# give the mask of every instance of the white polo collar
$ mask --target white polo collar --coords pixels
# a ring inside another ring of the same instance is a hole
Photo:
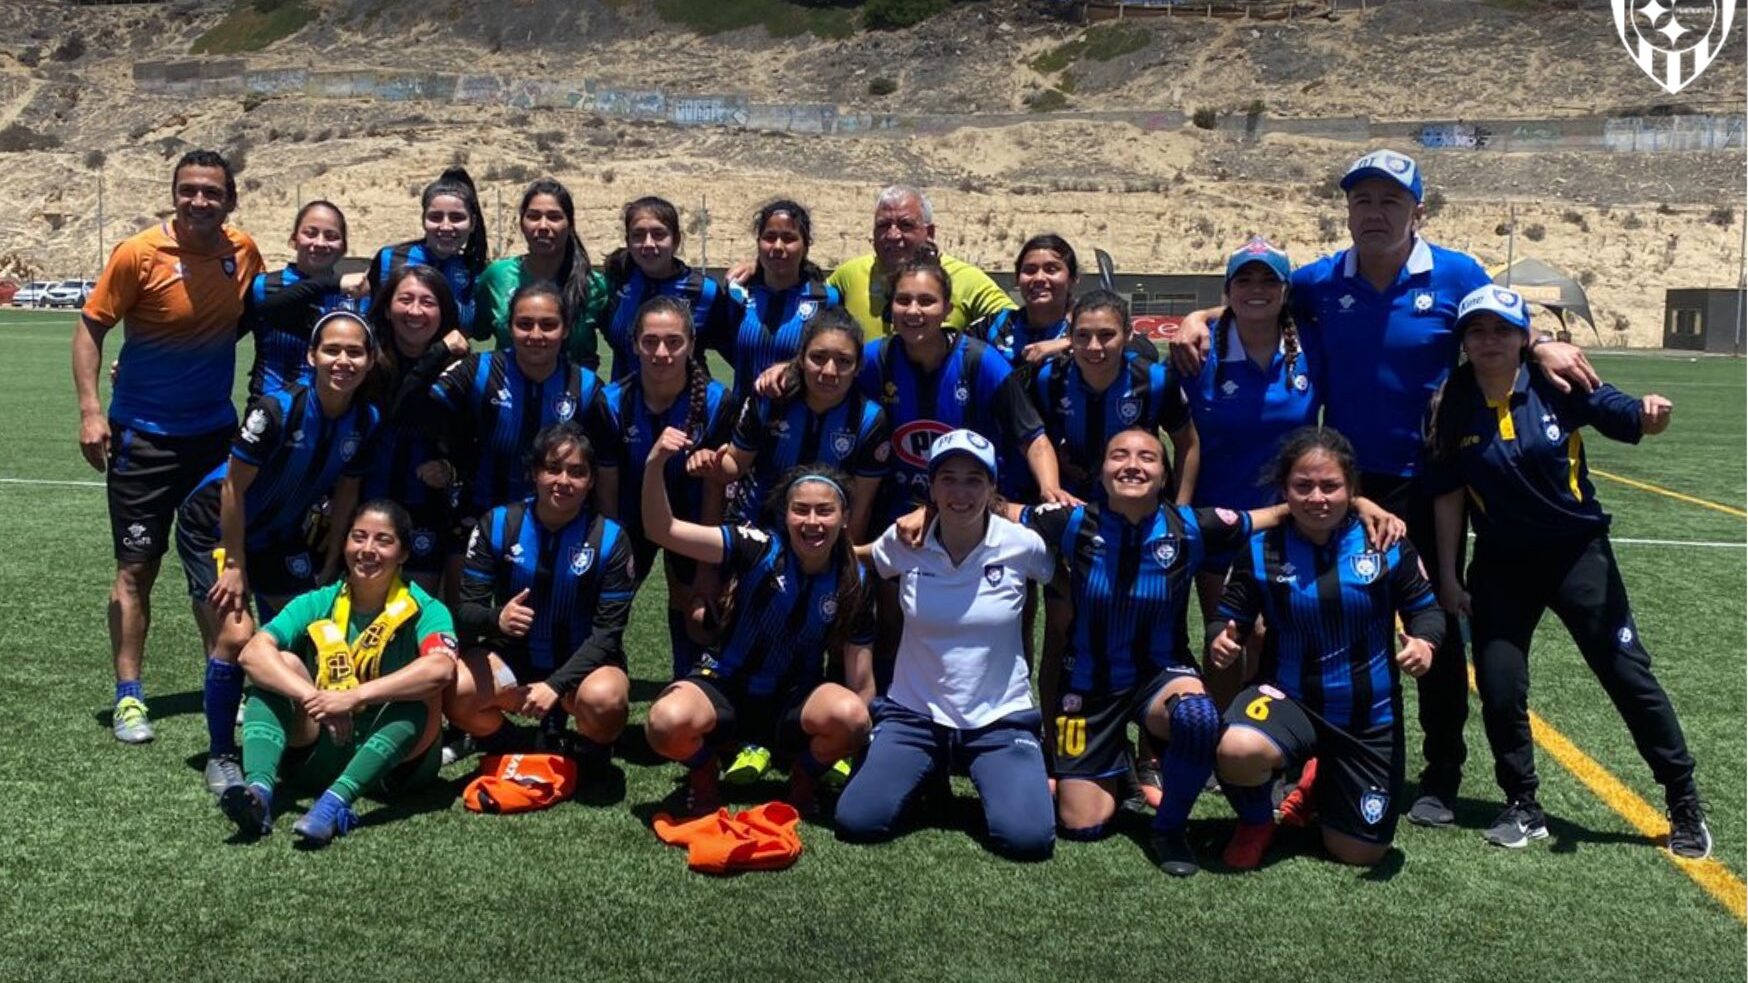
[[[1243,344],[1235,319],[1227,324],[1227,330],[1224,362],[1236,362],[1248,360],[1249,356]],[[1285,350],[1284,332],[1277,345],[1277,353],[1284,355]]]
[[[938,534],[940,519],[938,515],[928,524],[922,546],[923,550],[939,554],[950,566],[953,562]],[[997,517],[991,514],[986,522],[986,528],[981,541],[973,551],[989,548],[997,545]]]
[[[1433,257],[1428,243],[1421,237],[1415,235],[1413,248],[1405,264],[1405,269],[1411,276],[1429,272],[1433,267]],[[1343,277],[1351,278],[1357,275],[1357,250],[1351,247],[1344,252]]]

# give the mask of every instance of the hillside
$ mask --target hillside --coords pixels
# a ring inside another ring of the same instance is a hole
[[[925,134],[827,137],[629,122],[575,110],[529,110],[449,103],[155,95],[134,87],[134,63],[188,58],[196,40],[238,25],[229,3],[73,7],[25,2],[25,44],[0,47],[0,186],[15,206],[0,218],[0,262],[17,272],[87,273],[97,265],[96,168],[102,157],[106,243],[150,222],[167,206],[167,163],[188,146],[223,146],[242,158],[243,205],[235,221],[254,232],[271,259],[285,258],[284,236],[298,200],[329,196],[348,209],[355,253],[414,234],[416,189],[450,162],[463,160],[480,182],[495,246],[518,249],[508,213],[527,178],[551,172],[575,190],[585,239],[599,255],[615,240],[618,205],[639,194],[662,193],[680,204],[697,232],[699,205],[708,202],[710,261],[751,253],[746,222],[757,203],[783,192],[814,207],[817,258],[828,264],[865,249],[870,199],[879,184],[904,179],[930,188],[945,248],[987,266],[1004,266],[1025,236],[1047,229],[1110,251],[1124,270],[1206,271],[1252,230],[1283,240],[1301,261],[1339,245],[1344,234],[1330,178],[1363,146],[1275,133],[1247,142],[1240,133],[1055,119]],[[1740,40],[1695,84],[1673,99],[1639,73],[1616,38],[1606,10],[1519,13],[1464,0],[1417,0],[1289,23],[1185,19],[1084,30],[1048,15],[1044,3],[965,3],[908,31],[777,38],[755,26],[700,37],[674,25],[701,5],[516,0],[496,5],[342,0],[308,5],[309,23],[246,58],[251,68],[390,69],[558,78],[777,102],[825,102],[864,112],[1025,113],[1031,104],[1069,109],[1260,112],[1272,118],[1369,118],[1401,121],[1741,111],[1745,76]],[[1633,344],[1657,343],[1665,287],[1734,284],[1742,261],[1743,152],[1666,153],[1426,151],[1404,138],[1394,144],[1420,157],[1438,194],[1427,235],[1499,266],[1507,250],[1502,224],[1517,203],[1518,255],[1535,254],[1586,279],[1607,342],[1623,318]],[[838,33],[851,15],[828,5],[773,22]],[[696,262],[703,236],[692,235],[685,251]],[[775,1],[746,5],[787,15]]]

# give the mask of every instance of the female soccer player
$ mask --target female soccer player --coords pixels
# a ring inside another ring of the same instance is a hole
[[[1673,404],[1657,394],[1635,399],[1605,384],[1586,394],[1561,392],[1527,356],[1531,321],[1520,294],[1490,285],[1468,294],[1459,310],[1456,327],[1467,362],[1453,371],[1434,404],[1430,440],[1440,548],[1440,597],[1448,611],[1468,614],[1482,715],[1507,808],[1484,834],[1488,843],[1515,848],[1547,836],[1546,818],[1539,803],[1527,704],[1529,643],[1544,612],[1552,607],[1613,702],[1658,783],[1664,786],[1671,828],[1667,847],[1682,857],[1704,858],[1713,845],[1694,778],[1694,765],[1674,709],[1654,675],[1608,537],[1609,521],[1590,482],[1580,429],[1587,426],[1628,444],[1667,429]],[[1455,566],[1465,498],[1476,539],[1465,587]]]
[[[538,280],[557,284],[573,316],[565,350],[572,362],[592,372],[599,370],[598,324],[605,311],[610,290],[605,274],[593,267],[588,252],[577,233],[573,198],[565,185],[545,177],[530,184],[524,191],[518,211],[520,229],[527,246],[526,255],[495,260],[481,275],[476,288],[478,311],[472,334],[477,340],[495,339],[498,350],[511,349],[510,297],[521,287]]]
[[[349,292],[360,296],[360,308],[367,311],[391,273],[401,266],[420,263],[437,268],[449,282],[457,304],[460,327],[464,334],[472,333],[475,316],[475,285],[488,262],[489,242],[474,183],[465,169],[457,167],[446,169],[438,180],[426,186],[421,196],[423,238],[380,248],[373,258],[361,284],[354,275],[342,283]]]
[[[345,576],[338,582],[295,597],[251,638],[239,656],[251,686],[243,724],[243,780],[224,789],[218,803],[245,836],[260,836],[272,831],[274,790],[282,779],[299,786],[325,789],[293,829],[304,842],[321,847],[358,824],[351,805],[365,789],[383,795],[411,789],[436,777],[438,766],[438,696],[455,677],[455,642],[450,612],[430,594],[399,576],[412,524],[404,508],[388,500],[371,500],[358,509],[343,534]]]
[[[323,199],[305,203],[295,217],[290,242],[296,258],[281,270],[255,275],[245,296],[241,330],[253,336],[255,353],[249,380],[249,394],[253,396],[309,381],[308,353],[310,329],[321,316],[349,305],[347,296],[341,291],[335,265],[347,251],[346,219],[338,206]]]
[[[603,317],[602,332],[613,355],[610,379],[618,382],[636,369],[639,363],[633,335],[643,304],[655,296],[671,296],[685,301],[691,314],[693,334],[708,339],[708,328],[719,315],[718,306],[723,295],[718,282],[682,262],[676,255],[682,240],[678,209],[660,197],[643,197],[628,203],[621,212],[626,244],[608,255],[604,267],[613,290]],[[692,356],[702,359],[701,351]]]
[[[967,328],[967,332],[993,346],[1017,370],[1029,388],[1033,369],[1070,348],[1070,319],[1079,272],[1077,256],[1071,245],[1058,235],[1047,233],[1034,236],[1023,244],[1014,261],[1016,285],[1024,306],[1005,310],[980,320]],[[1146,336],[1131,335],[1127,348],[1148,361],[1158,361],[1158,350]]]
[[[229,459],[209,474],[179,509],[177,543],[191,595],[200,614],[203,640],[209,645],[204,705],[211,746],[204,778],[215,795],[241,780],[233,734],[244,681],[237,656],[256,631],[248,600],[252,592],[261,619],[268,619],[291,597],[314,588],[339,559],[339,536],[329,536],[325,561],[306,538],[305,524],[313,505],[330,492],[331,514],[344,521],[357,501],[358,482],[369,456],[363,451],[380,418],[377,408],[357,394],[376,356],[376,339],[359,314],[335,311],[312,328],[308,357],[314,369],[314,381],[251,399]]]
[[[731,439],[719,456],[724,483],[744,479],[742,522],[753,523],[780,477],[794,467],[810,463],[853,473],[848,531],[852,543],[865,543],[874,501],[890,468],[891,438],[884,411],[855,387],[864,352],[862,328],[841,308],[826,308],[806,325],[783,388],[792,396],[772,398],[754,396],[743,405]]]
[[[717,751],[751,741],[792,754],[790,802],[806,814],[814,811],[816,780],[838,761],[862,749],[871,725],[866,702],[874,696],[871,646],[874,631],[872,591],[846,532],[852,499],[841,472],[812,465],[792,469],[775,489],[760,524],[708,526],[677,519],[672,514],[663,475],[667,462],[691,447],[685,432],[669,427],[651,450],[642,487],[645,531],[654,543],[704,564],[723,564],[734,583],[732,617],[725,641],[701,658],[685,677],[671,684],[650,708],[647,727],[651,748],[689,769],[689,811],[707,814],[720,805]],[[828,658],[840,656],[847,686],[827,680]]]
[[[751,394],[758,375],[771,365],[794,359],[807,326],[826,309],[842,307],[837,289],[826,286],[824,272],[807,258],[813,240],[809,211],[794,201],[780,198],[761,207],[754,218],[758,261],[746,285],[730,284],[704,345],[721,353],[734,369],[732,389],[738,398]]]
[[[1292,521],[1252,537],[1234,561],[1218,613],[1206,626],[1209,661],[1222,669],[1241,657],[1245,637],[1259,613],[1268,629],[1268,645],[1257,683],[1239,693],[1225,715],[1227,728],[1217,747],[1217,768],[1222,788],[1240,820],[1222,858],[1233,869],[1257,868],[1275,833],[1269,784],[1276,774],[1315,755],[1319,761],[1313,799],[1322,821],[1324,846],[1338,862],[1367,866],[1378,864],[1390,848],[1399,812],[1404,763],[1404,727],[1399,670],[1417,679],[1428,670],[1446,624],[1412,546],[1404,540],[1386,549],[1374,549],[1351,504],[1359,486],[1351,444],[1335,430],[1304,427],[1290,435],[1275,458],[1272,483],[1283,495]],[[1406,630],[1399,634],[1393,624],[1399,615]]]
[[[445,558],[460,552],[455,531],[457,506],[454,470],[438,453],[432,441],[432,387],[443,372],[470,352],[458,329],[457,312],[448,282],[434,267],[417,264],[397,268],[385,281],[369,317],[381,345],[374,388],[385,415],[374,439],[361,494],[364,499],[385,498],[402,504],[409,512],[413,527],[402,566],[403,575],[434,596],[453,596],[459,569],[445,586]]]
[[[1038,535],[990,511],[998,475],[994,443],[974,431],[959,429],[943,435],[933,447],[928,472],[930,494],[938,512],[920,547],[907,546],[892,528],[873,544],[872,558],[880,577],[896,579],[904,620],[892,686],[872,707],[876,728],[862,766],[852,775],[835,811],[839,838],[854,841],[882,840],[893,836],[908,799],[932,774],[965,764],[982,800],[992,850],[1013,859],[1043,860],[1054,851],[1054,818],[1039,739],[1040,714],[1032,699],[1021,636],[1021,617],[1027,582],[1048,580],[1054,569],[1048,549]]]
[[[577,422],[562,422],[543,429],[531,443],[533,498],[494,508],[480,520],[469,544],[457,618],[466,649],[462,669],[444,699],[444,715],[491,751],[531,750],[532,737],[504,721],[506,711],[542,722],[555,710],[575,718],[583,758],[597,765],[605,762],[626,721],[629,687],[622,637],[636,587],[631,542],[617,523],[601,515],[589,499],[596,472],[593,447]]]
[[[597,444],[605,438],[600,379],[569,360],[565,353],[565,340],[573,319],[559,288],[544,281],[524,285],[510,298],[512,350],[472,354],[444,372],[432,389],[432,398],[441,415],[441,455],[466,478],[461,500],[463,517],[477,517],[498,505],[521,500],[533,491],[524,455],[536,433],[556,423],[577,421]]]
[[[1198,507],[1260,508],[1278,501],[1278,492],[1264,483],[1263,472],[1287,433],[1315,422],[1321,406],[1287,301],[1287,286],[1292,270],[1288,254],[1257,236],[1232,253],[1227,260],[1225,287],[1227,303],[1211,327],[1212,350],[1198,377],[1188,380],[1184,388],[1194,420],[1203,462],[1190,501]],[[1254,668],[1262,637],[1253,635],[1245,658],[1226,670],[1207,669],[1207,680],[1217,702],[1224,708]],[[1231,556],[1211,556],[1196,580],[1203,618],[1213,618]]]
[[[634,537],[638,582],[649,575],[657,546],[642,534],[642,483],[646,469],[640,465],[664,430],[672,427],[686,433],[697,451],[688,456],[669,459],[663,470],[669,498],[682,518],[708,526],[720,523],[724,514],[724,489],[718,481],[705,479],[717,472],[715,449],[725,443],[734,418],[732,399],[727,389],[715,382],[695,355],[692,312],[683,299],[664,295],[645,300],[633,327],[632,344],[637,353],[637,371],[607,386],[604,398],[608,437],[600,446],[601,475],[595,492],[603,513],[620,522]],[[700,651],[687,629],[688,616],[700,628],[705,606],[716,599],[718,583],[714,568],[696,566],[691,559],[664,551],[673,678],[679,678],[691,669]]]

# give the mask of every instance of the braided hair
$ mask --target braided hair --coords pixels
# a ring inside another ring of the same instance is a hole
[[[678,319],[683,326],[688,341],[689,351],[685,363],[687,375],[687,410],[679,428],[691,434],[693,426],[703,427],[708,407],[708,389],[711,379],[708,367],[703,363],[701,354],[691,345],[695,340],[691,306],[685,299],[669,295],[657,295],[647,300],[638,308],[633,329],[633,343],[635,348],[650,315],[668,314]]]

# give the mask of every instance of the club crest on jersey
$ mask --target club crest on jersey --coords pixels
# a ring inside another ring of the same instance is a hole
[[[1363,584],[1369,584],[1376,580],[1382,570],[1383,565],[1381,554],[1374,552],[1364,552],[1349,558],[1350,569],[1358,581]]]
[[[1239,515],[1235,511],[1221,507],[1216,507],[1214,511],[1216,518],[1225,525],[1231,526],[1239,524]]]
[[[1071,693],[1063,696],[1061,700],[1061,709],[1063,713],[1068,714],[1078,713],[1083,708],[1083,698],[1078,694]]]
[[[571,573],[576,576],[582,576],[592,567],[596,553],[595,546],[588,544],[584,544],[573,548],[569,564]]]
[[[1170,568],[1179,555],[1179,544],[1176,536],[1167,536],[1154,541],[1150,547],[1150,556],[1163,568]]]
[[[1351,294],[1347,294],[1338,299],[1338,304],[1344,312],[1350,310],[1355,303],[1355,299]]]
[[[237,271],[238,266],[234,256],[226,257],[221,261],[221,267],[226,277],[234,277]]]
[[[1412,302],[1414,310],[1419,313],[1424,313],[1432,310],[1434,303],[1434,297],[1430,291],[1415,291]]]
[[[268,426],[267,412],[263,409],[258,407],[250,410],[245,419],[241,437],[245,442],[252,443],[258,442]]]
[[[1545,438],[1551,443],[1557,443],[1561,440],[1562,434],[1556,417],[1551,414],[1545,414],[1543,418]]]
[[[984,580],[991,586],[997,586],[1001,583],[1004,572],[1004,568],[1002,564],[986,564],[983,571]]]
[[[348,434],[339,447],[339,454],[342,461],[350,461],[358,449],[360,441],[357,434]]]
[[[417,555],[423,556],[431,553],[435,545],[435,536],[431,530],[417,527],[413,532],[411,540],[412,551]],[[473,534],[476,538],[479,534],[477,528]]]
[[[1292,386],[1295,391],[1302,393],[1306,392],[1309,384],[1307,376],[1303,374],[1295,374],[1292,380]]]
[[[955,388],[954,395],[956,401],[961,404],[965,404],[969,402],[970,398],[970,392],[968,386],[961,384]]]
[[[1635,637],[1632,627],[1628,626],[1624,626],[1617,632],[1617,639],[1620,645],[1624,647],[1631,645]]]
[[[838,604],[835,596],[829,595],[820,600],[819,611],[821,619],[828,622],[834,620],[838,609]]]
[[[1359,805],[1361,816],[1368,825],[1377,825],[1384,817],[1388,806],[1389,798],[1387,794],[1376,789],[1372,789],[1362,794]]]
[[[558,396],[554,404],[554,411],[556,419],[560,422],[566,422],[572,419],[577,409],[577,399],[568,393]]]
[[[1134,424],[1139,418],[1141,409],[1139,401],[1133,398],[1125,398],[1119,402],[1118,411],[1119,418],[1124,425]]]
[[[855,438],[854,433],[848,430],[837,430],[831,436],[831,447],[834,454],[841,459],[848,456],[854,448]]]
[[[797,315],[800,320],[806,321],[813,318],[818,309],[817,302],[810,300],[804,300],[798,306],[797,311]]]
[[[286,565],[289,572],[295,577],[302,579],[308,579],[312,573],[312,565],[309,556],[305,553],[298,553],[286,558]]]

